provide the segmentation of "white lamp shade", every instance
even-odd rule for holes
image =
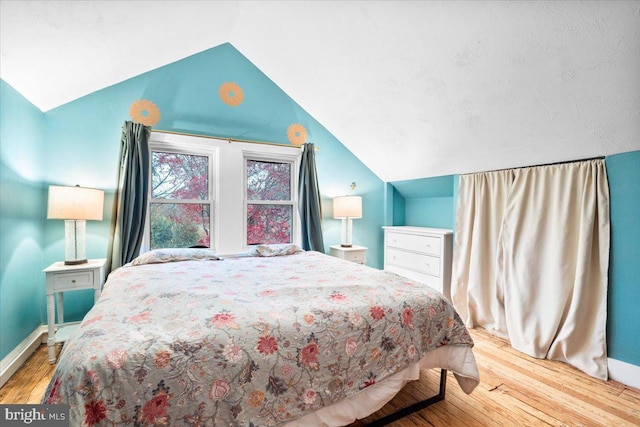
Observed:
[[[335,219],[346,218],[362,218],[362,200],[361,196],[341,196],[333,199],[333,216]]]
[[[103,220],[104,191],[96,189],[80,187],[54,186],[49,186],[48,199],[48,207],[47,218],[52,219],[79,220]]]

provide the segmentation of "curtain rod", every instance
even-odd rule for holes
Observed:
[[[499,169],[487,171],[473,172],[461,174],[459,175],[469,175],[481,173],[499,172],[500,171],[519,169],[523,169],[535,167],[539,167],[557,165],[595,160],[604,160],[606,156],[600,156],[596,157],[580,159],[561,161],[535,165],[522,166],[506,168]]]
[[[258,144],[285,147],[302,148],[304,144],[300,146],[296,146],[291,144],[287,144],[271,142],[253,140],[232,138],[230,137],[222,137],[218,136],[197,134],[180,132],[165,130],[156,129],[152,129],[152,132],[156,132],[161,133],[178,135],[185,136],[198,137],[221,140],[222,141],[247,143],[251,143]],[[319,151],[319,147],[314,147],[315,151]]]

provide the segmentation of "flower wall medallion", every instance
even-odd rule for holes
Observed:
[[[301,146],[306,142],[307,136],[307,132],[305,128],[300,124],[296,123],[292,124],[288,127],[287,134],[288,138],[291,143],[296,146]]]
[[[219,95],[223,102],[228,105],[234,107],[239,105],[243,102],[244,96],[242,88],[237,84],[233,82],[225,82],[220,86],[219,91]]]
[[[154,126],[159,122],[160,118],[160,111],[156,105],[152,102],[148,100],[141,99],[134,102],[131,106],[129,112],[131,119],[135,122],[140,123],[147,126]]]

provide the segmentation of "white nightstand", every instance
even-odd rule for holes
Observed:
[[[367,249],[366,247],[358,246],[354,245],[350,247],[343,247],[340,245],[331,245],[330,248],[330,255],[333,256],[361,264],[365,264],[366,260],[366,253]]]
[[[94,302],[98,300],[105,278],[105,272],[104,268],[106,259],[93,259],[84,264],[72,265],[66,265],[62,262],[56,262],[43,270],[46,275],[47,310],[48,330],[48,351],[49,361],[52,365],[56,361],[55,348],[56,344],[67,340],[72,332],[77,328],[80,322],[72,322],[64,323],[63,292],[87,289],[94,289]],[[56,324],[54,294],[57,296],[57,322]]]

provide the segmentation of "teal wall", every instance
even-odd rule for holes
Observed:
[[[41,174],[44,164],[44,114],[4,81],[0,80],[0,352],[1,360],[39,326],[45,322],[45,285],[42,271],[43,261],[42,239],[44,226],[46,195],[41,183]]]
[[[353,194],[363,196],[363,219],[354,220],[353,243],[369,247],[367,264],[381,269],[382,258],[383,182],[349,151],[337,139],[230,44],[224,44],[96,92],[46,113],[47,157],[46,183],[68,185],[80,184],[105,189],[110,195],[113,191],[122,122],[130,120],[129,107],[139,99],[151,100],[159,109],[161,117],[153,129],[281,143],[289,145],[287,130],[292,123],[299,123],[307,129],[308,140],[319,148],[316,159],[323,202],[325,247],[339,243],[341,222],[332,218],[331,199],[337,195]],[[60,224],[47,224],[45,257],[48,261],[59,258],[63,243]],[[88,250],[97,250],[92,256],[105,256],[108,236],[108,227],[93,223],[87,223],[88,239],[94,233],[95,245],[87,241]],[[223,82],[235,82],[243,89],[244,99],[240,105],[232,107],[223,103],[217,91]],[[105,202],[105,225],[110,220],[110,205]],[[356,190],[351,190],[351,182],[356,182]]]
[[[640,151],[627,153],[606,157],[607,173],[610,191],[611,248],[610,255],[608,304],[608,353],[610,357],[640,366],[640,334],[637,329],[640,319]]]
[[[454,175],[392,182],[393,192],[388,191],[389,197],[393,197],[393,223],[388,225],[405,225],[453,229],[455,216],[455,200],[458,178]]]
[[[405,223],[410,225],[440,228],[453,229],[453,212],[452,197],[428,197],[428,198],[406,199]]]
[[[405,219],[405,200],[392,183],[385,183],[383,198],[384,210],[384,225],[388,226],[397,225],[404,225]]]
[[[124,121],[131,120],[129,111],[132,104],[140,99],[151,100],[160,109],[160,120],[153,129],[290,144],[287,135],[287,128],[294,123],[302,124],[308,132],[307,141],[312,142],[319,148],[316,158],[323,203],[325,249],[340,242],[341,221],[332,219],[331,199],[337,195],[354,194],[363,196],[363,218],[353,221],[353,243],[369,247],[367,265],[382,268],[383,182],[349,151],[337,139],[230,44],[224,44],[100,90],[47,112],[45,119],[47,165],[42,184],[79,185],[104,189],[107,195],[103,222],[87,222],[87,256],[104,257],[107,249],[112,196],[116,178],[121,128]],[[60,221],[47,221],[44,234],[44,261],[49,263],[60,259],[64,251],[64,224]],[[65,316],[72,320],[79,320],[92,305],[92,293],[88,291],[65,294]],[[242,89],[245,98],[240,105],[233,107],[224,103],[219,96],[219,86],[225,82],[236,82]],[[356,182],[356,190],[351,190],[351,182]]]

